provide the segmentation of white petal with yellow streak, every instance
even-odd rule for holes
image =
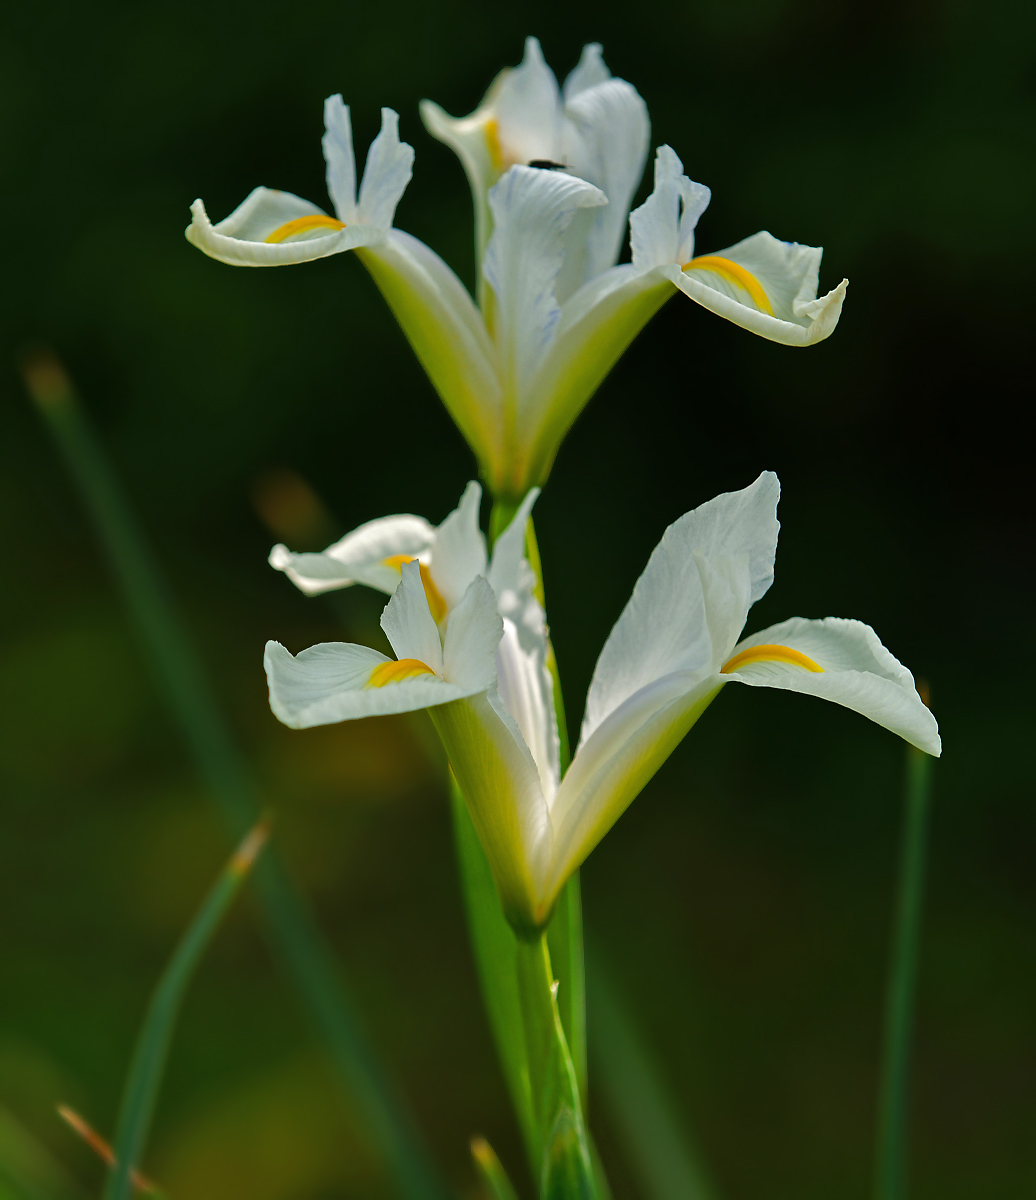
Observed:
[[[311,261],[346,251],[378,240],[384,236],[382,231],[363,225],[340,227],[341,223],[313,204],[290,193],[258,186],[228,218],[212,225],[200,198],[191,205],[192,222],[186,231],[187,239],[207,255],[230,265],[256,267],[287,265]],[[265,240],[288,224],[303,218],[321,218],[321,223],[287,240],[271,243]]]
[[[425,557],[435,540],[436,530],[423,518],[409,514],[399,514],[366,522],[321,552],[292,553],[283,543],[274,546],[269,557],[270,565],[283,572],[308,596],[360,583],[392,595],[400,581],[399,567],[393,561],[403,557]]]
[[[835,618],[816,620],[794,618],[763,630],[738,643],[731,655],[731,660],[756,646],[789,647],[813,661],[821,670],[810,670],[768,655],[757,661],[747,655],[744,664],[725,674],[723,678],[756,686],[781,688],[823,698],[856,711],[931,755],[942,753],[937,721],[918,695],[911,672],[890,653],[870,626],[855,620]]]
[[[432,579],[450,610],[457,605],[475,577],[487,573],[487,555],[485,539],[479,526],[480,507],[482,490],[479,484],[473,481],[468,483],[458,506],[436,530],[434,547],[429,568]]]
[[[822,249],[779,240],[764,230],[728,248],[695,259],[681,267],[668,267],[667,274],[681,291],[711,311],[760,336],[787,345],[809,345],[829,337],[837,325],[848,283],[845,279],[824,297],[816,298]],[[745,285],[743,271],[758,285]],[[735,263],[735,270],[724,269],[724,262]]]
[[[398,659],[414,659],[424,663],[437,675],[443,676],[443,653],[437,624],[430,609],[419,562],[402,563],[400,583],[382,614],[380,623]]]

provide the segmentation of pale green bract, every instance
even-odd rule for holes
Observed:
[[[381,131],[370,148],[358,194],[349,110],[338,95],[326,100],[323,145],[334,217],[293,194],[258,187],[228,218],[212,225],[200,200],[194,202],[187,238],[208,255],[233,265],[268,266],[309,261],[355,249],[384,295],[432,382],[469,444],[495,496],[514,501],[546,479],[566,431],[624,350],[659,307],[678,290],[717,314],[761,336],[788,345],[808,345],[828,337],[838,321],[847,281],[817,299],[821,250],[758,233],[729,248],[695,259],[694,229],[711,196],[708,188],[689,180],[677,155],[666,145],[657,150],[653,193],[632,215],[628,212],[646,163],[650,134],[646,105],[632,85],[610,75],[597,44],[589,45],[562,89],[543,60],[537,40],[530,37],[521,66],[501,72],[475,113],[456,120],[427,100],[420,111],[430,132],[457,151],[471,183],[476,215],[477,305],[450,267],[429,246],[393,227],[395,209],[411,177],[414,151],[398,139],[398,115],[383,108]],[[617,266],[628,227],[633,261]]]
[[[297,728],[381,712],[428,708],[465,797],[511,923],[525,934],[543,928],[563,886],[728,681],[814,694],[859,712],[932,755],[942,752],[937,724],[915,689],[911,674],[882,644],[870,626],[851,620],[794,618],[741,639],[749,609],[772,585],[778,530],[778,477],[767,471],[745,490],[721,495],[680,518],[666,530],[602,650],[589,688],[579,746],[562,780],[544,614],[534,595],[535,577],[523,556],[526,522],[536,495],[532,492],[499,540],[489,561],[478,523],[479,486],[470,483],[458,509],[437,529],[410,515],[370,522],[320,554],[295,555],[278,545],[270,561],[309,592],[362,581],[394,594],[381,621],[398,658],[425,663],[425,675],[371,687],[371,673],[388,660],[364,648],[334,642],[292,655],[276,642],[267,646],[266,665],[273,710],[282,721]],[[431,608],[444,608],[437,623]]]

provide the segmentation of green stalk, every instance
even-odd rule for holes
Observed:
[[[899,866],[898,893],[894,918],[892,955],[888,981],[882,1069],[879,1100],[876,1168],[874,1193],[876,1200],[905,1200],[907,1193],[906,1142],[911,1046],[921,928],[932,762],[931,757],[912,747],[907,750],[907,772],[904,817]]]
[[[590,1009],[589,1016],[593,1039],[596,1088],[602,1093],[629,1164],[646,1200],[714,1200],[716,1194],[698,1153],[676,1115],[676,1107],[638,1031],[616,992],[609,975],[596,954],[589,954]]]
[[[24,364],[25,381],[77,486],[149,658],[168,707],[179,724],[200,775],[233,837],[237,838],[258,819],[259,808],[251,780],[208,687],[201,664],[168,595],[150,550],[61,365],[51,355],[39,355]],[[271,850],[253,875],[276,957],[296,987],[313,1024],[325,1040],[333,1062],[350,1096],[354,1098],[371,1137],[406,1200],[429,1200],[444,1194],[414,1126],[384,1075],[364,1034],[333,954],[277,856]]]
[[[129,1200],[134,1186],[134,1172],[140,1162],[149,1130],[176,1020],[184,994],[206,948],[266,840],[268,829],[261,822],[246,837],[229,861],[178,945],[154,992],[141,1028],[124,1088],[113,1151],[115,1160],[108,1173],[102,1200]]]

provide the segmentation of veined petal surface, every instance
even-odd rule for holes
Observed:
[[[887,650],[871,627],[856,620],[836,618],[813,620],[794,618],[763,630],[738,643],[731,657],[732,666],[743,652],[759,646],[788,647],[811,660],[820,670],[806,669],[792,662],[769,656],[754,660],[750,656],[723,677],[754,686],[782,688],[827,699],[857,712],[898,735],[925,752],[937,756],[942,752],[936,719],[918,696],[911,673]]]
[[[472,580],[464,595],[451,613],[443,647],[443,673],[445,679],[469,692],[492,690],[496,684],[497,649],[503,634],[503,622],[499,614],[493,590],[483,575]]]
[[[325,99],[324,112],[325,132],[322,138],[322,147],[326,164],[326,186],[339,219],[348,224],[356,222],[356,172],[350,110],[339,93]]]
[[[682,162],[670,146],[664,145],[656,150],[653,191],[644,204],[632,213],[629,220],[633,263],[639,270],[648,270],[663,265],[681,264],[693,258],[694,232],[699,219],[711,201],[711,190],[685,176]]]
[[[397,206],[412,176],[414,149],[398,139],[398,114],[390,108],[381,108],[382,125],[379,133],[370,146],[357,200],[357,214],[359,222],[384,230],[391,227]]]
[[[639,690],[674,672],[687,672],[690,686],[716,673],[742,630],[749,607],[771,586],[779,525],[775,515],[780,488],[776,475],[765,471],[749,488],[715,497],[670,525],[637,582],[632,595],[606,642],[592,676],[580,740],[582,746],[610,714]]]
[[[431,673],[422,673],[380,686],[372,685],[372,676],[377,669],[392,664],[392,660],[369,648],[346,643],[324,643],[308,648],[295,657],[281,644],[270,641],[266,645],[265,662],[272,711],[285,724],[299,729],[371,716],[414,711],[460,699],[467,694],[463,688],[446,682]]]
[[[214,225],[210,221],[202,201],[198,199],[191,206],[192,222],[186,231],[186,239],[209,256],[231,265],[256,267],[286,265],[311,261],[375,242],[383,237],[383,231],[362,225],[348,225],[341,229],[340,223],[315,205],[291,193],[258,187],[226,218]],[[301,232],[276,243],[265,240],[290,223],[300,221]],[[311,225],[305,218],[318,218]]]
[[[326,591],[361,583],[391,595],[400,582],[399,567],[393,561],[401,558],[426,556],[436,537],[436,530],[423,518],[409,514],[399,514],[366,522],[321,552],[294,553],[282,544],[274,545],[269,558],[270,565],[286,574],[306,595],[315,595]]]
[[[824,297],[816,298],[822,249],[781,241],[764,230],[728,248],[686,263],[682,268],[670,267],[667,273],[680,290],[711,311],[763,337],[788,345],[808,345],[829,337],[838,322],[848,282],[844,280]],[[743,273],[725,268],[723,263],[732,263],[757,281],[757,288],[746,287]]]
[[[382,614],[380,623],[398,659],[414,659],[426,664],[438,676],[443,676],[443,655],[438,626],[430,610],[419,563],[411,562],[401,565],[401,581]]]

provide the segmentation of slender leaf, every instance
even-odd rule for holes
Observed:
[[[168,707],[181,728],[200,775],[235,839],[258,819],[259,807],[249,774],[210,691],[200,662],[165,587],[158,566],[78,401],[69,378],[53,355],[39,354],[24,363],[25,381],[77,486],[149,658]],[[253,875],[276,957],[296,987],[314,1025],[325,1040],[333,1062],[401,1194],[409,1200],[432,1200],[445,1194],[413,1124],[383,1072],[367,1040],[331,950],[276,854],[270,851]]]
[[[174,1028],[184,994],[205,950],[266,840],[268,827],[261,823],[246,836],[229,861],[178,945],[152,996],[138,1039],[124,1089],[114,1147],[115,1162],[110,1169],[104,1192],[104,1200],[128,1200],[134,1187],[133,1173],[140,1161],[150,1127]]]
[[[588,957],[589,993],[589,1015],[596,1086],[601,1090],[630,1166],[636,1175],[644,1196],[651,1200],[714,1200],[716,1194],[697,1150],[678,1117],[677,1110],[634,1023],[623,1006],[601,961],[591,953]]]
[[[484,1138],[476,1137],[471,1140],[471,1150],[479,1175],[493,1200],[518,1200],[517,1194],[497,1156],[490,1145]]]
[[[904,815],[891,961],[888,982],[882,1070],[879,1101],[875,1188],[875,1200],[904,1200],[907,1194],[907,1118],[912,1032],[917,980],[933,758],[916,749],[908,746]]]

